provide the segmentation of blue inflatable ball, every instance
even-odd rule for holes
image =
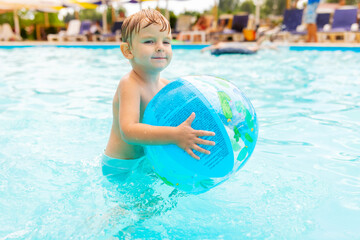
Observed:
[[[146,108],[143,119],[143,123],[156,126],[171,126],[176,127],[182,123],[195,111],[196,117],[192,124],[192,129],[212,131],[217,135],[202,138],[208,140],[215,141],[216,145],[212,146],[200,145],[210,151],[210,156],[193,150],[201,158],[198,160],[194,159],[183,150],[175,145],[158,145],[145,147],[146,155],[153,167],[156,174],[167,184],[186,192],[196,194],[205,192],[225,181],[245,164],[253,152],[258,136],[258,125],[255,111],[250,101],[235,85],[223,79],[211,76],[186,76],[170,83],[155,95]]]

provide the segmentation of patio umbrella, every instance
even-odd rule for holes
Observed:
[[[57,10],[59,10],[64,7],[76,7],[90,9],[95,9],[98,5],[98,0],[97,1],[93,0],[0,0],[0,9],[36,9],[47,8]]]
[[[49,0],[50,1],[30,0],[26,1],[16,0],[0,0],[0,10],[4,10],[13,11],[14,20],[15,32],[18,35],[20,35],[20,31],[19,18],[17,14],[17,11],[24,8],[29,9],[36,9],[40,7],[43,8],[50,8],[58,6],[62,6],[61,5],[59,1],[55,1]]]
[[[18,10],[23,9],[29,9],[40,10],[44,12],[51,12],[58,11],[65,7],[75,7],[80,8],[95,9],[98,5],[99,0],[0,0],[0,10],[8,10],[6,11],[12,10],[14,13],[14,17],[15,33],[20,35],[20,31],[19,20],[17,13]],[[47,19],[47,17],[44,18]]]
[[[153,1],[157,1],[157,6],[159,6],[159,4],[160,0],[129,0],[121,2],[124,3],[132,3],[137,4],[135,3],[139,4],[140,8],[141,11],[142,8],[142,3],[144,2]],[[166,11],[165,16],[168,20],[169,18],[169,3],[168,3],[170,0],[163,0],[166,1],[166,5],[165,10]],[[173,1],[189,1],[187,0],[171,0]]]
[[[157,1],[155,0],[127,0],[129,1],[124,1],[120,3],[126,3],[139,4],[140,10],[142,10],[142,2],[149,1]]]

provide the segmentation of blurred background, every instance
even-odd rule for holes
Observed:
[[[285,9],[305,9],[308,1],[306,0],[100,0],[0,0],[0,25],[9,24],[14,35],[6,40],[47,40],[49,34],[59,34],[59,32],[68,30],[68,25],[71,20],[88,21],[89,26],[87,30],[90,31],[90,25],[98,25],[100,30],[97,32],[103,34],[114,34],[119,29],[114,29],[115,22],[121,22],[124,18],[138,11],[143,8],[155,8],[162,12],[169,20],[174,33],[178,30],[177,25],[180,16],[191,16],[189,25],[186,30],[192,30],[201,16],[212,16],[212,22],[208,25],[206,30],[218,28],[219,23],[219,19],[231,19],[235,15],[248,15],[248,19],[246,29],[255,31],[260,27],[269,27],[280,26],[283,24]],[[321,0],[317,12],[333,14],[336,9],[345,6],[353,8],[359,8],[360,4],[355,0]],[[77,34],[87,32],[79,26]],[[116,38],[99,38],[96,40],[116,40]],[[230,29],[232,28],[231,22],[226,22]],[[87,40],[93,40],[95,39],[87,35]]]

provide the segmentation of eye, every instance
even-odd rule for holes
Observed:
[[[153,44],[155,42],[152,40],[147,40],[143,42],[146,44]]]
[[[167,45],[172,43],[169,42],[171,41],[169,41],[165,40],[167,41],[162,42]]]

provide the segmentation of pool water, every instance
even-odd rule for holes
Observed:
[[[0,49],[0,239],[288,239],[360,239],[360,53],[333,51],[293,51],[283,48],[278,51],[264,51],[252,56],[236,55],[215,57],[193,50],[175,49],[173,60],[162,76],[171,79],[190,74],[208,74],[228,79],[245,92],[256,108],[259,124],[259,139],[253,155],[242,169],[228,181],[204,194],[190,195],[173,190],[149,171],[139,171],[125,181],[109,181],[102,176],[99,157],[106,145],[112,121],[111,110],[112,98],[119,80],[131,68],[118,49],[103,49],[36,47],[26,48]]]

